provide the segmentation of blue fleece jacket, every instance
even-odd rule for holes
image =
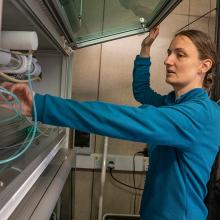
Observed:
[[[67,100],[57,97],[36,94],[35,98],[38,120],[44,123],[73,128],[83,131],[117,138],[148,143],[150,152],[150,160],[149,169],[145,184],[145,188],[142,200],[141,211],[141,220],[205,220],[207,215],[207,210],[203,202],[206,192],[206,184],[209,178],[209,174],[220,143],[220,136],[218,135],[220,128],[220,110],[218,105],[209,99],[206,92],[202,89],[194,89],[176,99],[174,92],[162,97],[156,94],[146,86],[146,92],[156,96],[142,101],[150,104],[145,104],[139,107],[136,107],[99,102],[78,102],[74,100]],[[149,80],[149,69],[150,63],[149,59],[137,58],[135,63],[134,74],[135,75],[134,84],[138,83],[147,76]],[[137,93],[142,94],[137,88]]]

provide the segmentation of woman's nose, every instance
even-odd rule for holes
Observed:
[[[164,64],[167,65],[172,65],[173,63],[172,55],[168,55],[164,61]]]

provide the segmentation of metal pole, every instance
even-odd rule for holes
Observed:
[[[104,141],[104,145],[103,158],[102,163],[101,180],[101,185],[99,201],[98,219],[98,220],[102,220],[103,204],[104,187],[105,183],[106,174],[107,162],[108,146],[108,137],[105,137]]]

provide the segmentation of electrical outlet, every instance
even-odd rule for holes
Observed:
[[[146,172],[148,170],[149,160],[149,158],[147,157],[143,157],[143,168]]]
[[[115,169],[115,164],[112,160],[108,162],[107,167],[107,168],[111,169]]]
[[[96,169],[100,169],[102,166],[103,159],[102,155],[98,154],[94,154],[93,157],[94,155],[94,168]],[[113,169],[115,167],[116,163],[116,158],[113,156],[107,156],[106,166],[108,167],[109,163],[112,168],[113,165]]]
[[[98,155],[94,155],[94,168],[96,169],[100,169],[102,166],[102,156],[97,154]]]
[[[116,157],[108,156],[107,157],[107,167],[110,168],[115,168],[116,164]]]
[[[110,153],[107,157],[106,166],[109,167],[116,169],[114,170],[127,171],[133,171],[133,156],[129,155],[110,155]],[[74,165],[78,168],[93,169],[101,169],[102,165],[103,155],[101,154],[93,153],[95,154],[87,155],[77,155],[76,161],[76,165]],[[144,171],[148,170],[148,164],[149,162],[148,157],[138,156],[136,156],[135,161],[135,171]]]
[[[111,162],[116,165],[116,158],[111,156],[107,156],[107,165]]]

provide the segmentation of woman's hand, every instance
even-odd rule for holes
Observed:
[[[142,41],[141,48],[140,56],[143,57],[149,57],[150,55],[150,50],[151,46],[159,34],[159,26],[152,28],[150,31],[148,36]]]
[[[21,104],[22,114],[26,116],[31,116],[32,114],[32,92],[29,88],[27,84],[20,84],[22,83],[15,84],[8,82],[4,82],[1,86],[5,88],[17,96]],[[8,101],[14,100],[13,99],[13,97],[9,95],[7,97]],[[5,104],[3,104],[2,107],[6,107],[7,109],[7,105]],[[12,106],[16,108],[18,106]]]

